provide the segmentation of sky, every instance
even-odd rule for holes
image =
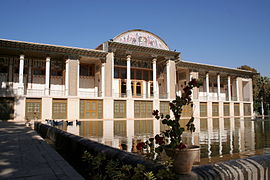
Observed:
[[[149,31],[157,35],[167,43],[171,50],[175,50],[181,53],[181,59],[188,61],[235,68],[243,65],[247,65],[253,67],[264,76],[270,77],[270,0],[264,0],[152,0],[104,0],[100,1],[94,0],[2,0],[0,3],[0,39],[7,39],[60,45],[94,49],[100,44],[114,37],[123,32],[133,29],[141,29]]]

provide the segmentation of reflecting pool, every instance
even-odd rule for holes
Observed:
[[[201,160],[199,164],[205,164],[223,161],[232,159],[248,157],[253,155],[266,153],[270,152],[270,119],[261,120],[257,120],[233,118],[210,118],[208,119],[196,119],[196,132],[194,133],[185,132],[183,135],[183,141],[188,144],[200,145],[201,149]],[[75,121],[72,126],[65,123],[57,127],[68,132],[91,139],[110,146],[121,149],[121,144],[127,144],[127,151],[132,152],[136,151],[135,147],[138,142],[144,141],[147,137],[152,137],[157,133],[167,128],[159,124],[161,122],[151,119],[147,120],[109,120],[87,121],[81,121],[81,125],[76,125]],[[180,120],[184,122],[188,120]]]

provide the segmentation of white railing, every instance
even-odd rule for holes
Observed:
[[[91,91],[85,91],[79,90],[78,95],[81,97],[99,97],[100,95],[100,93]]]
[[[27,89],[26,94],[28,96],[44,96],[45,90],[43,89]]]
[[[199,92],[199,100],[202,101],[209,101],[207,100],[211,101],[215,101],[219,100],[224,101],[226,100],[226,95],[225,93],[221,93],[218,99],[218,94],[216,93],[209,93],[208,97],[206,92]]]
[[[65,91],[63,90],[50,90],[50,96],[65,96]]]

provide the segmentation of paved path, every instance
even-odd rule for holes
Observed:
[[[0,179],[13,179],[20,180],[24,179],[29,180],[34,180],[75,179],[83,179],[64,159],[33,130],[27,127],[23,123],[5,122],[0,122]]]

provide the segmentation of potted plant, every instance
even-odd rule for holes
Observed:
[[[137,149],[141,151],[145,148],[148,152],[147,154],[153,157],[154,152],[160,155],[164,152],[172,159],[173,163],[173,168],[176,174],[186,174],[191,172],[192,166],[194,162],[198,157],[200,150],[199,146],[192,145],[188,146],[182,142],[182,134],[185,128],[180,126],[180,119],[183,108],[183,106],[191,104],[191,107],[193,107],[193,103],[191,101],[191,96],[193,87],[199,87],[199,84],[196,79],[192,79],[184,89],[181,97],[177,96],[176,95],[176,99],[169,103],[170,109],[173,113],[174,118],[169,115],[165,115],[161,114],[158,110],[154,110],[152,114],[157,120],[161,120],[163,124],[167,125],[169,128],[161,133],[156,135],[155,138],[151,138],[145,142],[137,143]],[[195,132],[195,127],[193,123],[194,119],[193,115],[186,125],[188,131]],[[153,142],[155,139],[156,147]]]

